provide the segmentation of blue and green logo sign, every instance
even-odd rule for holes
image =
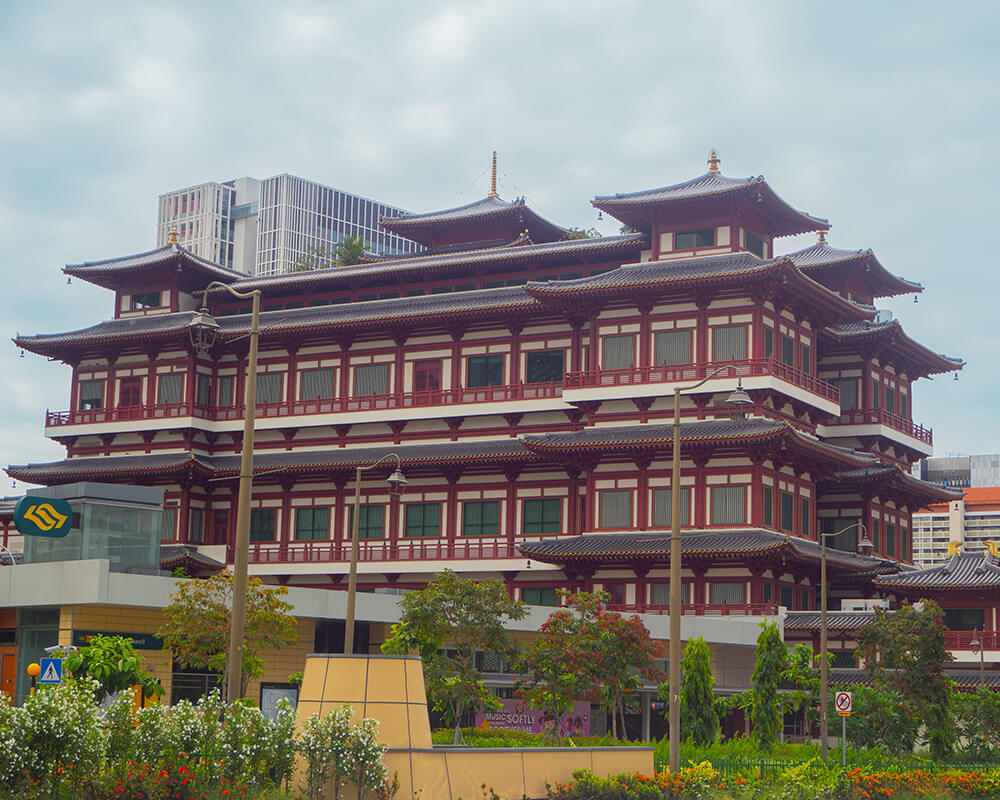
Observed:
[[[25,535],[59,538],[66,536],[72,527],[73,515],[71,507],[66,500],[40,497],[28,495],[20,499],[15,506],[13,519],[17,530]]]

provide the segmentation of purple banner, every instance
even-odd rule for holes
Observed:
[[[537,734],[542,733],[548,723],[544,722],[541,710],[526,705],[521,709],[521,701],[516,699],[504,699],[502,711],[475,714],[475,727],[485,729],[520,730]],[[562,719],[562,735],[590,735],[590,702],[575,702],[572,710]]]

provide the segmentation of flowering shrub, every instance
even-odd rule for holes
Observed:
[[[599,777],[587,770],[574,771],[574,783],[558,783],[548,786],[548,800],[696,800],[713,797],[731,789],[735,791],[746,782],[741,778],[726,780],[708,761],[679,770],[675,773],[662,773],[649,777],[633,773],[606,778]]]
[[[937,773],[921,770],[867,772],[861,769],[852,769],[845,774],[848,786],[848,796],[853,800],[876,800],[902,795],[926,796],[930,798],[952,797],[957,798],[1000,798],[1000,769],[978,772],[950,771]]]

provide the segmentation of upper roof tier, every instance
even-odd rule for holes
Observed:
[[[523,196],[510,203],[492,193],[484,198],[469,204],[445,210],[418,214],[405,214],[380,220],[380,225],[385,229],[419,243],[428,248],[451,247],[457,245],[466,245],[473,247],[478,243],[511,242],[525,235],[533,242],[540,243],[564,240],[572,237],[570,232],[545,219],[527,206]]]
[[[1000,565],[997,558],[987,550],[979,552],[967,551],[956,551],[946,562],[932,567],[879,578],[875,581],[877,588],[913,596],[944,591],[963,590],[988,590],[994,593],[1000,586]]]
[[[65,274],[85,280],[93,284],[116,291],[124,284],[134,283],[136,279],[146,277],[150,273],[168,268],[179,273],[183,290],[190,291],[200,289],[213,280],[228,283],[247,277],[245,273],[232,270],[200,257],[176,243],[171,243],[143,253],[98,261],[66,265],[63,270]]]
[[[858,320],[827,327],[820,335],[830,343],[828,354],[836,354],[837,347],[841,346],[844,353],[856,352],[860,346],[867,346],[870,352],[890,351],[893,363],[911,378],[944,373],[962,369],[966,363],[961,359],[936,353],[908,336],[897,319],[885,321]]]
[[[825,233],[821,233],[817,243],[804,249],[786,255],[806,274],[831,289],[840,292],[851,279],[859,280],[867,286],[871,297],[886,297],[923,292],[922,284],[907,280],[892,274],[880,263],[871,249],[849,250],[834,248],[827,243]]]
[[[751,209],[768,221],[771,236],[783,236],[830,229],[828,221],[797,210],[785,202],[776,194],[763,177],[734,178],[723,175],[718,169],[718,159],[713,150],[707,173],[683,182],[658,188],[596,197],[592,202],[593,206],[637,230],[649,232],[654,221],[668,223],[672,216],[679,216],[686,222],[699,218],[708,219],[728,216]]]

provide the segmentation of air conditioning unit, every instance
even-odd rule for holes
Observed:
[[[888,606],[887,601],[879,599],[841,599],[841,610],[852,612],[873,612],[880,609],[885,610]]]

